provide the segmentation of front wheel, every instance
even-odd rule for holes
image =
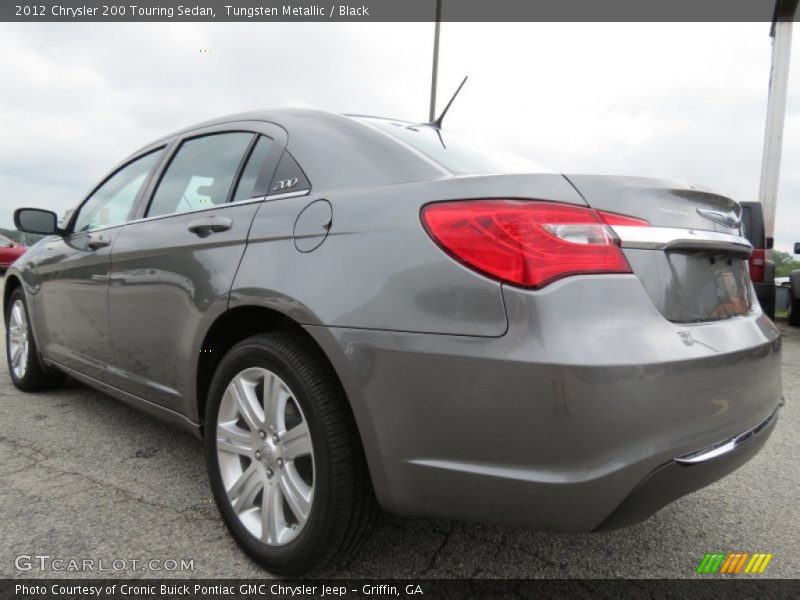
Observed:
[[[22,288],[18,287],[10,295],[6,317],[6,349],[9,372],[13,383],[18,388],[24,391],[37,391],[53,388],[62,384],[65,378],[63,373],[44,367],[40,362],[35,342],[30,325],[30,319]]]
[[[283,333],[257,335],[238,344],[223,357],[212,382],[206,411],[205,434],[206,459],[214,498],[226,525],[245,552],[275,574],[294,575],[313,571],[347,555],[374,520],[376,506],[360,442],[346,400],[333,373],[315,348],[299,336]]]

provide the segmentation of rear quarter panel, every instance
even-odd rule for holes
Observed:
[[[560,175],[540,175],[464,177],[319,193],[297,198],[263,202],[253,222],[246,251],[231,293],[231,305],[264,305],[284,313],[302,324],[401,331],[496,337],[505,334],[507,323],[500,284],[469,270],[443,252],[426,233],[420,221],[420,209],[429,202],[452,199],[496,197],[525,197],[583,203],[575,191]],[[292,234],[297,217],[306,206],[319,199],[327,199],[332,207],[332,220],[328,233],[320,226],[319,235],[324,241],[313,252],[299,252]]]

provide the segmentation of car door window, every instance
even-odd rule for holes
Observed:
[[[248,199],[256,195],[254,192],[259,176],[264,168],[267,158],[272,147],[272,140],[264,136],[261,136],[252,151],[238,183],[236,191],[234,195],[233,201],[239,201]]]
[[[188,140],[182,143],[160,181],[149,207],[147,217],[198,210],[215,206],[226,202],[240,164],[254,137],[253,133],[239,132],[229,132],[209,135]]]
[[[86,232],[101,228],[123,224],[129,219],[135,201],[139,192],[150,173],[163,154],[163,148],[149,153],[127,164],[117,171],[99,187],[93,193],[82,205],[75,219],[74,232]]]

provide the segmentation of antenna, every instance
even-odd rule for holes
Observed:
[[[426,124],[436,129],[440,129],[444,118],[446,114],[456,97],[458,95],[469,76],[465,76],[461,83],[458,87],[448,103],[438,118]]]

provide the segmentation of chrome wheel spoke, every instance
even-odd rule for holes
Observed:
[[[279,487],[274,485],[267,485],[262,496],[261,517],[261,541],[270,544],[275,544],[279,543],[280,533],[285,526],[285,518],[283,512],[283,499]]]
[[[263,477],[254,464],[251,464],[240,476],[228,491],[228,497],[234,509],[237,513],[241,513],[244,509],[252,504],[255,497],[260,490],[264,485]]]
[[[304,524],[308,517],[311,506],[312,489],[302,480],[293,465],[290,463],[286,465],[281,474],[280,481],[280,488],[283,496],[297,520],[299,524]]]
[[[217,428],[217,449],[219,451],[248,456],[254,451],[254,445],[252,437],[252,433],[241,429],[234,423],[236,422],[230,422],[220,423]]]
[[[24,310],[20,301],[17,301],[14,305],[12,309],[12,318],[15,325],[20,328],[24,327]]]
[[[292,460],[300,456],[310,455],[312,452],[311,438],[306,421],[302,422],[286,432],[281,437],[284,455],[288,459]]]
[[[228,389],[229,393],[233,394],[235,399],[237,410],[252,431],[256,431],[263,426],[264,420],[264,414],[255,391],[255,385],[247,381],[241,375],[236,377]]]
[[[288,390],[279,377],[271,373],[264,376],[263,388],[264,392],[264,408],[265,422],[277,429],[283,429],[284,413],[289,394]]]
[[[12,362],[16,368],[19,366],[21,361],[23,345],[22,344],[18,344],[12,354]]]

